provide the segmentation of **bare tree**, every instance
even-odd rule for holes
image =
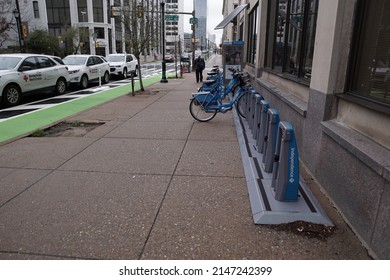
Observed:
[[[84,28],[74,27],[68,27],[64,36],[65,37],[66,51],[69,53],[81,53],[83,52],[84,42],[85,38],[89,38],[89,32],[88,30]]]
[[[157,13],[151,11],[156,11],[158,7],[152,7],[153,4],[145,1],[129,0],[125,0],[127,5],[122,9],[122,19],[126,33],[125,35],[126,49],[129,49],[131,53],[133,53],[137,59],[139,66],[141,53],[146,55],[151,48],[156,48],[158,44],[157,38],[155,34],[159,33],[158,27],[154,24],[157,20]],[[141,90],[144,91],[141,72],[141,67],[138,67],[140,86]]]
[[[0,1],[0,47],[2,47],[6,41],[10,38],[10,32],[16,30],[16,22],[14,17],[13,16],[12,11],[13,11],[10,3],[6,1]]]

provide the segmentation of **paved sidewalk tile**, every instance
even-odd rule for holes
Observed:
[[[60,167],[61,170],[95,171],[100,172],[130,173],[143,174],[165,174],[169,175],[173,173],[185,143],[185,140],[167,140],[145,139],[106,138],[103,138],[96,142],[92,145]]]
[[[4,252],[11,252],[44,256],[71,258],[126,259],[137,259],[140,255],[169,182],[170,176],[146,176],[119,174],[84,172],[56,171],[11,202],[1,208],[0,215],[0,250]]]
[[[30,168],[43,169],[54,169],[60,166],[97,140],[92,138],[70,137],[28,137],[1,147],[0,152],[0,167]]]

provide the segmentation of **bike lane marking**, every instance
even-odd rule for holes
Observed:
[[[63,119],[90,108],[104,103],[131,92],[131,83],[127,83],[111,88],[104,86],[104,89],[94,94],[81,96],[64,102],[47,105],[48,104],[43,104],[43,106],[32,105],[30,110],[25,108],[29,108],[28,103],[17,109],[26,110],[24,114],[12,117],[1,122],[0,123],[0,145],[16,138],[26,136],[30,134],[34,131],[51,125]],[[154,77],[149,79],[145,79],[143,82],[145,87],[159,81],[161,77]],[[134,90],[139,90],[140,87],[138,81],[135,85]],[[69,96],[67,95],[62,97],[65,98]]]

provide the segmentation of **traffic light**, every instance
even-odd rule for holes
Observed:
[[[26,24],[22,24],[22,34],[23,38],[27,38],[28,36],[28,29]]]
[[[99,48],[99,44],[98,41],[95,41],[95,48]]]

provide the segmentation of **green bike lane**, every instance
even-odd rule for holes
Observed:
[[[72,100],[46,108],[44,108],[28,113],[0,122],[0,145],[21,137],[28,135],[37,130],[45,128],[50,126],[70,116],[82,111],[99,105],[132,92],[131,83],[120,85],[114,88],[107,88],[94,94]],[[161,80],[160,76],[150,77],[142,80],[144,87],[157,83]],[[134,82],[134,91],[137,91],[141,88],[138,80]]]

